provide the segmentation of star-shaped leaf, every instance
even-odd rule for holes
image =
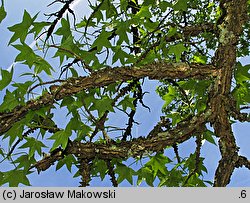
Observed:
[[[135,106],[134,108],[133,102],[135,99],[136,98],[131,98],[127,95],[123,100],[119,102],[118,106],[121,105],[122,105],[122,109],[125,111],[129,106],[132,110],[135,110]]]
[[[21,183],[27,186],[31,186],[29,181],[27,177],[25,176],[27,175],[25,171],[23,170],[11,170],[3,173],[3,178],[1,183],[2,185],[6,183],[9,183],[9,187],[16,187]]]
[[[151,167],[153,171],[154,176],[156,175],[159,170],[163,175],[167,174],[167,170],[165,165],[168,163],[173,162],[170,159],[162,154],[158,154],[152,157],[151,158],[145,165],[146,166]]]
[[[16,164],[18,164],[17,169],[19,169],[23,168],[24,171],[28,171],[31,165],[37,162],[36,161],[34,158],[34,156],[30,157],[28,156],[30,155],[25,155],[27,154],[23,155],[17,158],[14,162]]]
[[[176,58],[176,61],[179,62],[181,57],[181,54],[185,51],[187,50],[185,46],[181,43],[180,44],[174,45],[170,45],[169,52],[169,54],[174,54]]]
[[[51,149],[51,151],[52,151],[57,148],[57,147],[61,145],[63,149],[65,149],[67,145],[68,141],[68,139],[71,135],[71,131],[61,131],[63,130],[59,131],[52,135],[49,139],[55,140],[55,141]]]
[[[8,28],[10,30],[8,31],[14,32],[14,33],[9,42],[9,44],[13,43],[14,42],[18,39],[20,39],[20,40],[23,44],[25,40],[28,33],[28,31],[33,22],[35,18],[36,17],[32,18],[31,17],[30,15],[25,9],[22,22],[18,24],[16,24]]]
[[[115,173],[119,174],[118,175],[118,179],[117,180],[118,184],[122,182],[123,180],[127,180],[132,186],[133,182],[133,175],[137,174],[136,173],[132,168],[130,168],[123,164],[119,163],[116,166]]]
[[[1,77],[0,80],[0,91],[2,90],[7,86],[8,86],[12,79],[13,73],[13,69],[12,67],[10,72],[6,70],[4,70],[0,68]]]
[[[152,168],[151,170],[149,167],[143,167],[137,171],[138,177],[137,181],[137,185],[140,185],[143,180],[145,180],[148,185],[152,187],[154,186],[153,183],[155,179],[155,176],[153,174]]]
[[[26,137],[25,139],[27,142],[20,147],[18,148],[29,148],[29,158],[30,158],[35,154],[33,153],[38,152],[39,155],[41,155],[42,151],[41,152],[41,148],[45,148],[46,146],[40,141],[39,141],[32,137]]]

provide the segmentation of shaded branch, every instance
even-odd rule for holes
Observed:
[[[250,159],[249,161],[246,157],[242,156],[239,156],[238,160],[235,165],[236,168],[243,167],[244,166],[250,170]]]
[[[89,182],[91,181],[91,168],[92,164],[91,160],[87,159],[80,158],[79,160],[78,158],[79,164],[79,172],[81,176],[81,180],[82,180],[80,183],[80,187],[84,187],[89,186]]]
[[[111,178],[110,179],[114,187],[118,187],[118,184],[116,179],[114,170],[114,166],[112,165],[110,160],[107,160],[106,162],[108,170],[108,173]]]
[[[52,22],[49,28],[45,33],[48,33],[47,34],[45,41],[45,42],[51,37],[54,30],[57,24],[61,19],[63,17],[64,13],[68,11],[74,16],[74,21],[75,19],[75,17],[73,12],[70,8],[70,4],[73,3],[74,0],[70,0],[63,2],[59,0],[56,0],[50,4],[49,5],[49,6],[57,2],[61,2],[65,4],[64,5],[58,12],[47,15],[50,16],[56,16],[55,20]],[[44,33],[40,34],[43,35]]]
[[[200,131],[200,126],[204,126],[204,125],[211,114],[211,111],[207,111],[199,115],[193,117],[192,119],[180,122],[175,128],[165,132],[158,133],[158,135],[151,138],[140,137],[138,138],[134,138],[130,141],[123,141],[119,143],[111,142],[107,144],[87,142],[88,143],[82,143],[78,141],[69,142],[65,150],[58,149],[59,153],[52,154],[48,157],[46,157],[31,167],[39,169],[37,171],[45,170],[63,157],[62,154],[68,155],[70,154],[74,155],[80,159],[89,159],[93,160],[95,158],[106,160],[111,160],[115,158],[122,159],[124,160],[130,157],[140,157],[146,154],[156,152],[160,152],[166,148],[167,146],[171,146],[176,143],[181,143],[189,139],[198,131]]]

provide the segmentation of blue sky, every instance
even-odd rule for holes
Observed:
[[[11,46],[7,46],[9,40],[11,35],[7,28],[21,21],[24,9],[26,9],[32,16],[41,10],[39,18],[46,20],[43,16],[43,13],[49,13],[46,6],[53,1],[47,0],[25,0],[19,1],[13,0],[4,1],[7,12],[7,17],[0,25],[0,31],[1,35],[0,42],[0,67],[6,69],[12,64],[18,52]],[[161,107],[163,103],[160,97],[156,94],[154,90],[159,83],[155,81],[146,81],[143,90],[151,93],[145,95],[145,104],[149,105],[151,109],[151,113],[149,113],[147,109],[140,108],[140,109],[135,118],[142,124],[135,128],[134,134],[139,136],[142,135],[146,135],[157,122],[161,113]],[[38,175],[36,172],[29,176],[31,184],[34,186],[78,186],[79,180],[78,178],[72,179],[72,177],[76,170],[75,169],[71,175],[65,167],[55,173],[55,167],[51,167],[50,169]],[[214,173],[220,158],[218,149],[219,148],[205,141],[202,150],[202,156],[205,157],[205,164],[208,170],[208,174],[205,174],[205,179],[213,181]],[[249,134],[250,124],[244,123],[233,124],[233,128],[236,138],[237,145],[240,146],[240,153],[250,159],[250,152],[249,148],[250,138]],[[236,169],[233,175],[229,186],[250,186],[250,171],[244,168]],[[181,156],[187,156],[195,150],[195,144],[193,139],[179,146]],[[85,0],[80,0],[75,9],[76,15],[79,19],[83,12],[89,13],[86,9],[87,5]],[[91,186],[111,186],[109,179],[109,177],[103,182],[99,181],[99,178],[91,182]],[[15,64],[15,78],[23,71],[29,69],[21,64]],[[110,120],[117,124],[124,122],[122,116],[115,116]],[[249,57],[240,60],[244,64],[250,63]],[[7,170],[9,166],[0,164],[0,170]],[[174,157],[173,150],[169,150],[166,152],[170,157]],[[0,103],[2,100],[4,92],[0,92]],[[125,186],[129,186],[125,181],[120,185]],[[61,119],[63,116],[59,115],[57,119]],[[52,8],[56,9],[56,5]]]

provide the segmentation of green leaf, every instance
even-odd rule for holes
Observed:
[[[120,0],[120,6],[122,11],[127,11],[127,9],[129,1],[127,0]]]
[[[143,4],[142,5],[149,6],[152,5],[150,6],[154,6],[159,3],[158,2],[157,0],[146,0],[148,1],[143,1]]]
[[[235,99],[236,99],[238,109],[240,106],[241,105],[245,105],[249,103],[250,101],[250,82],[249,84],[250,78],[250,72],[249,74],[250,65],[248,65],[242,66],[239,62],[236,64],[236,68],[234,73],[234,77],[236,81],[236,87],[233,89],[232,94]]]
[[[33,156],[35,153],[36,151],[41,157],[42,151],[41,149],[47,147],[40,141],[39,141],[32,137],[26,137],[25,139],[27,142],[18,148],[29,148],[29,158],[33,157]]]
[[[67,168],[69,172],[71,172],[73,163],[75,165],[77,163],[76,160],[73,155],[68,155],[66,156],[57,163],[56,170],[59,170],[62,166],[66,165]]]
[[[195,152],[194,154],[191,153],[188,159],[185,161],[184,166],[186,168],[188,168],[189,172],[193,171],[193,170],[196,166],[196,156]],[[204,158],[202,157],[200,157],[199,160],[198,168],[196,172],[200,175],[201,175],[201,171],[203,171],[207,172],[207,170],[203,164]]]
[[[8,28],[11,32],[15,32],[14,33],[9,42],[9,44],[10,44],[14,42],[18,39],[20,39],[20,40],[23,44],[25,40],[28,33],[28,31],[30,27],[31,26],[34,19],[32,19],[29,13],[25,10],[24,13],[22,22],[18,24],[12,26]]]
[[[101,179],[101,180],[105,180],[104,179],[108,171],[107,167],[107,163],[106,165],[105,161],[97,159],[93,161],[93,165],[91,169],[91,173],[93,176],[97,176],[99,175]]]
[[[181,186],[181,182],[182,183],[184,179],[183,176],[183,172],[179,170],[176,170],[176,168],[173,168],[165,178],[163,178],[159,184],[159,186],[163,186],[164,185],[170,187],[177,187]]]
[[[120,106],[121,105],[123,110],[125,111],[128,107],[132,109],[133,110],[135,110],[135,108],[133,104],[133,100],[134,102],[135,98],[130,98],[128,94],[123,100],[119,102],[118,106]]]
[[[88,136],[89,138],[91,135],[90,133],[92,132],[92,128],[90,126],[86,125],[83,123],[81,123],[81,130],[78,130],[77,135],[77,140],[78,140],[80,141],[86,139],[84,138]]]
[[[203,135],[203,138],[209,142],[217,146],[217,145],[213,137],[214,135],[214,133],[212,131],[208,130],[206,130]]]
[[[67,106],[69,106],[75,102],[74,98],[69,96],[70,97],[64,97],[61,103],[60,107]]]
[[[0,24],[3,20],[3,18],[4,20],[7,15],[6,11],[5,11],[3,3],[2,2],[2,6],[0,8]]]
[[[127,59],[131,56],[130,55],[122,50],[120,47],[121,46],[118,46],[113,49],[115,54],[114,55],[112,59],[112,64],[113,64],[118,61],[120,61],[121,64],[124,65],[126,60]]]
[[[121,45],[124,42],[128,44],[129,44],[129,39],[127,33],[129,32],[129,28],[130,24],[126,21],[122,21],[121,19],[121,23],[120,21],[118,25],[117,23],[117,30],[114,32],[119,36],[119,40],[117,41],[117,45]]]
[[[164,1],[160,1],[159,6],[159,7],[164,13],[166,11],[169,6],[171,9],[172,5],[172,4],[168,2]]]
[[[89,28],[90,26],[94,26],[96,23],[90,19],[89,18],[89,22],[88,19],[84,16],[81,22],[80,20],[80,23],[77,23],[76,26],[78,28],[86,27],[88,24]]]
[[[137,185],[139,185],[143,182],[141,181],[146,181],[147,184],[152,187],[154,186],[153,183],[155,179],[155,176],[153,174],[153,170],[151,168],[147,167],[143,166],[145,167],[143,167],[137,171],[138,177],[137,181]]]
[[[36,38],[42,30],[43,29],[48,26],[52,24],[48,22],[34,22],[32,23],[33,27],[29,32],[30,33],[34,33],[34,37]]]
[[[71,130],[69,131],[73,130],[75,131],[83,129],[82,128],[82,122],[80,121],[79,120],[76,116],[72,117],[68,124],[67,123],[66,130]]]
[[[3,182],[4,180],[4,173],[0,171],[0,186],[1,186],[5,183]]]
[[[15,93],[11,92],[7,89],[5,94],[3,103],[0,106],[0,112],[2,112],[8,110],[10,111],[11,110],[15,107],[21,103],[19,101],[17,97],[16,99]]]
[[[115,170],[115,174],[116,173],[118,174],[118,178],[117,180],[118,184],[125,180],[127,180],[132,186],[133,184],[133,175],[137,174],[136,173],[133,169],[128,167],[125,165],[121,163],[117,163]]]
[[[177,27],[170,27],[170,28],[167,35],[169,38],[173,36],[177,33]]]
[[[109,36],[113,33],[112,32],[108,32],[104,30],[102,30],[102,31],[95,41],[94,42],[91,47],[92,48],[93,48],[97,47],[97,51],[101,51],[103,47],[107,48],[111,48],[112,47],[110,41],[108,40]]]
[[[181,43],[180,44],[174,45],[170,45],[169,48],[169,54],[174,54],[176,57],[176,62],[179,62],[181,57],[182,52],[186,51],[187,50],[185,46]]]
[[[162,97],[165,102],[163,106],[163,108],[166,108],[176,97],[177,92],[176,92],[175,88],[174,88],[171,86],[168,87],[168,92]]]
[[[78,77],[78,73],[74,68],[70,67],[69,69],[72,75],[72,77]]]
[[[97,110],[98,112],[99,117],[101,117],[105,112],[107,110],[111,112],[114,112],[114,109],[112,103],[113,105],[113,100],[111,99],[107,96],[104,96],[100,99],[95,99],[97,100],[93,102],[95,103],[90,107],[91,112],[93,110]]]
[[[250,84],[245,82],[246,83],[242,83],[238,84],[232,92],[233,97],[236,99],[238,109],[240,106],[241,105],[247,105],[250,101]]]
[[[35,54],[31,47],[24,43],[23,44],[13,45],[16,49],[20,51],[15,60],[15,62],[23,62],[23,63],[28,65],[31,68],[34,64],[35,68],[34,70],[35,72],[35,76],[43,71],[48,75],[51,76],[51,71],[55,71],[54,70],[50,64],[47,61],[41,57]]]
[[[34,82],[35,81],[27,81],[23,83],[16,83],[12,84],[13,87],[17,87],[16,88],[15,92],[17,92],[19,96],[20,97],[25,95],[26,94],[27,94],[28,89],[29,89]]]
[[[176,11],[187,11],[188,8],[187,3],[188,0],[179,0],[173,5],[173,9]]]
[[[148,19],[146,19],[144,23],[145,28],[149,31],[151,32],[155,31],[158,26],[159,26],[159,22],[154,22]]]
[[[150,11],[149,10],[149,6],[142,6],[140,10],[138,10],[140,11],[136,13],[135,18],[151,18],[152,16]]]
[[[20,52],[16,57],[15,62],[24,62],[24,64],[26,64],[31,68],[35,61],[36,61],[37,57],[33,50],[26,44],[25,43],[23,44],[14,45],[12,46],[16,48],[16,49],[20,51]]]
[[[101,6],[101,10],[105,10],[107,20],[108,19],[112,17],[117,15],[117,10],[114,5],[114,4],[109,1],[104,1],[107,3],[105,3]]]
[[[57,147],[62,146],[63,149],[65,149],[68,143],[68,139],[71,135],[71,131],[61,131],[63,130],[59,131],[54,134],[49,138],[47,139],[55,140],[55,141],[51,149],[51,151],[52,151],[57,148]]]
[[[250,65],[248,65],[242,66],[241,63],[238,62],[236,65],[236,70],[234,74],[234,76],[236,80],[237,83],[243,83],[247,81],[250,81],[250,75],[249,71],[250,69]]]
[[[13,73],[13,69],[12,67],[10,72],[6,70],[4,70],[0,68],[1,79],[0,82],[0,91],[2,90],[9,85],[12,79]]]
[[[198,55],[194,55],[194,61],[195,63],[206,64],[207,62],[207,56],[205,56],[197,54]]]
[[[63,36],[62,41],[62,42],[66,40],[68,37],[72,35],[71,32],[70,23],[67,15],[67,19],[63,18],[61,20],[61,27],[59,27],[57,31],[55,33],[56,35]]]
[[[206,187],[205,183],[199,178],[199,174],[197,173],[196,173],[192,175],[189,179],[186,185],[184,186],[191,187]]]
[[[54,70],[50,64],[45,60],[41,57],[40,56],[36,56],[36,60],[34,62],[35,67],[34,71],[36,75],[42,72],[43,70],[48,76],[52,76],[51,71],[55,71]]]
[[[25,185],[27,186],[31,186],[29,181],[27,177],[26,176],[26,171],[22,170],[12,170],[2,173],[4,174],[3,177],[2,184],[8,183],[9,185],[9,187],[17,187],[20,183]]]
[[[167,170],[165,165],[168,163],[173,162],[170,159],[162,154],[158,154],[152,157],[151,158],[145,165],[145,166],[150,167],[152,168],[153,174],[155,177],[159,170],[162,174],[166,175],[168,171]]]
[[[27,172],[31,169],[30,168],[31,165],[36,163],[36,161],[34,157],[35,156],[29,157],[29,155],[23,155],[19,157],[14,161],[15,164],[19,164],[17,165],[17,169],[19,169],[24,168],[22,169]]]
[[[5,134],[3,138],[5,138],[3,139],[9,138],[9,146],[11,146],[16,139],[17,138],[22,138],[22,136],[24,128],[24,123],[23,125],[22,121],[18,121],[20,122],[16,122]]]

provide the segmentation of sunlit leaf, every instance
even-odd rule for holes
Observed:
[[[172,162],[170,159],[162,154],[158,154],[152,157],[151,158],[145,165],[145,166],[149,166],[153,169],[152,170],[155,177],[158,172],[159,170],[161,173],[166,175],[167,171],[166,166],[166,164]]]
[[[0,91],[2,90],[9,85],[12,79],[13,73],[13,69],[12,67],[10,72],[6,70],[0,68],[1,79],[0,80]]]
[[[14,32],[14,33],[9,42],[9,44],[13,43],[14,42],[18,39],[20,39],[20,40],[23,44],[25,40],[28,33],[28,31],[34,20],[34,18],[32,19],[29,13],[25,10],[24,9],[23,19],[21,23],[17,24],[14,25],[8,28],[10,30],[8,31]]]
[[[7,15],[7,11],[6,13],[3,3],[0,8],[0,23],[4,20]]]
[[[188,49],[181,43],[180,44],[174,45],[170,45],[169,50],[169,54],[174,54],[176,58],[176,61],[179,62],[181,57],[181,54]]]
[[[71,135],[71,132],[69,131],[57,131],[56,133],[52,135],[49,139],[54,140],[55,140],[53,145],[51,149],[51,151],[52,151],[57,148],[57,147],[62,146],[63,149],[65,149],[68,143],[68,139]]]

